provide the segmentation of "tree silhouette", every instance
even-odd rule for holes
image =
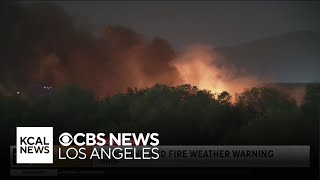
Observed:
[[[313,143],[317,133],[316,125],[319,120],[319,84],[314,84],[307,86],[304,102],[300,107],[288,94],[278,90],[264,87],[248,89],[241,93],[235,95],[235,99],[227,92],[217,93],[199,89],[195,86],[187,84],[174,87],[161,84],[156,84],[151,87],[141,89],[131,88],[125,93],[119,93],[101,100],[96,99],[92,93],[75,85],[54,89],[50,93],[29,99],[21,95],[9,96],[0,95],[0,115],[4,122],[3,129],[11,134],[9,139],[14,142],[16,126],[53,126],[56,134],[66,131],[75,132],[156,132],[160,133],[161,144],[300,144]]]

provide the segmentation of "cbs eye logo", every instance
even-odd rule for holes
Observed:
[[[73,140],[73,138],[71,134],[69,133],[65,133],[67,132],[63,133],[59,136],[59,141],[62,146],[67,146],[71,145],[71,144]]]

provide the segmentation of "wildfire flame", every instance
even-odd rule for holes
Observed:
[[[171,64],[176,67],[184,83],[196,85],[199,89],[205,89],[209,90],[214,93],[220,93],[226,91],[232,94],[243,91],[244,89],[259,85],[259,81],[256,77],[247,74],[241,73],[239,69],[227,63],[224,58],[213,51],[213,48],[204,46],[192,46],[183,51],[177,59]]]

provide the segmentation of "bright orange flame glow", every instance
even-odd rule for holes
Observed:
[[[245,88],[249,88],[260,84],[257,78],[253,76],[243,74],[241,75],[239,70],[233,66],[225,62],[224,59],[212,51],[212,48],[203,46],[196,46],[187,49],[175,60],[173,64],[177,69],[181,77],[185,84],[189,84],[196,85],[200,89],[205,89],[209,90],[213,93],[220,93],[224,91],[228,91],[231,95],[242,92]]]

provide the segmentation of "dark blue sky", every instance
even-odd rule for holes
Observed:
[[[68,1],[60,1],[56,3],[62,6],[66,12],[75,18],[77,22],[83,23],[88,25],[96,31],[100,31],[105,26],[110,24],[126,26],[148,37],[160,36],[166,39],[174,45],[174,47],[179,48],[189,44],[200,43],[210,44],[214,46],[221,46],[237,44],[241,42],[249,41],[281,33],[304,30],[320,31],[320,2],[312,1],[308,2],[284,1],[277,2],[259,1],[230,1],[226,2],[218,1],[185,1],[187,2],[179,1],[170,2],[158,1],[138,1],[130,2],[122,1],[118,2],[108,1]]]

